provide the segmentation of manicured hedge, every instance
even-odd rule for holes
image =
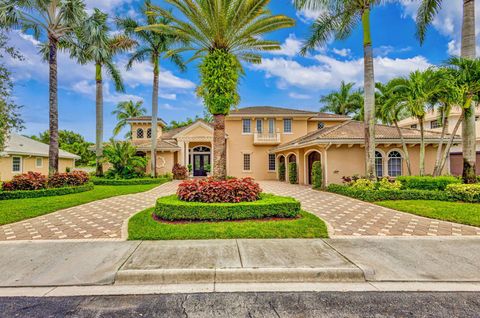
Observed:
[[[328,186],[327,190],[331,192],[370,202],[390,200],[429,200],[452,201],[456,201],[448,192],[435,190],[420,190],[416,189],[396,190],[377,190],[359,189],[344,185],[332,184]]]
[[[449,184],[460,184],[462,180],[453,176],[441,176],[437,177],[427,176],[400,176],[395,179],[402,183],[402,189],[435,190],[444,191]]]
[[[259,219],[271,217],[290,218],[296,217],[300,212],[300,202],[293,198],[276,196],[269,194],[260,194],[260,200],[252,202],[228,203],[210,203],[188,202],[182,201],[175,195],[158,198],[154,212],[157,217],[164,220],[173,221],[217,221],[232,220]]]
[[[296,184],[298,183],[298,179],[297,172],[298,174],[297,165],[295,162],[292,162],[288,164],[289,182],[292,184]]]
[[[451,184],[447,186],[446,192],[447,192],[452,196],[454,200],[458,201],[469,202],[473,203],[480,202],[480,184]]]
[[[131,185],[154,184],[162,184],[166,182],[171,181],[167,178],[147,178],[125,179],[112,179],[92,177],[91,180],[95,185],[108,185],[112,186]]]
[[[321,161],[315,161],[312,166],[312,184],[313,188],[318,189],[322,187],[323,185],[323,181],[322,170]]]
[[[27,198],[34,198],[52,196],[58,196],[89,191],[94,189],[93,183],[88,183],[80,186],[71,187],[55,188],[49,188],[38,190],[30,190],[8,191],[0,191],[0,200],[22,199]]]

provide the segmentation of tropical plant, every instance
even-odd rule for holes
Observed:
[[[363,92],[359,89],[353,90],[355,83],[346,83],[342,81],[339,89],[321,97],[320,102],[325,105],[319,110],[322,112],[328,112],[340,115],[353,115],[355,119],[360,119],[362,115],[363,101]]]
[[[175,64],[183,71],[185,66],[180,55],[176,53],[171,54],[167,54],[179,40],[178,36],[165,32],[154,32],[151,30],[138,30],[139,26],[144,26],[144,24],[131,18],[126,18],[122,19],[117,19],[117,25],[129,36],[139,42],[139,46],[131,55],[126,68],[130,70],[134,63],[149,60],[153,65],[153,82],[152,105],[152,140],[157,140],[158,112],[159,83],[160,65],[160,59],[168,59]],[[153,15],[149,13],[153,8],[150,0],[146,0],[141,11],[147,26],[157,25],[159,24],[169,26],[173,21],[166,17]],[[157,177],[156,160],[156,142],[151,142],[151,172],[153,177]]]
[[[58,140],[58,90],[57,67],[57,54],[59,42],[73,30],[85,16],[85,6],[82,0],[0,0],[0,24],[4,27],[21,29],[22,31],[31,30],[35,38],[39,40],[42,38],[47,40],[47,43],[42,46],[41,54],[48,59],[49,67],[49,128],[50,132],[49,159],[49,174],[55,174],[58,170],[59,153]]]
[[[214,177],[226,179],[226,164],[225,117],[233,106],[239,103],[237,89],[239,76],[242,71],[240,61],[258,63],[262,60],[258,52],[281,49],[278,42],[263,39],[265,34],[279,29],[294,26],[294,20],[283,15],[273,15],[266,8],[270,0],[205,0],[201,1],[181,0],[166,0],[165,2],[174,6],[181,14],[181,18],[174,17],[171,12],[157,7],[151,8],[158,14],[172,21],[172,25],[161,24],[142,27],[141,30],[152,30],[162,34],[166,32],[175,35],[185,44],[172,52],[168,55],[189,51],[194,51],[192,59],[202,58],[200,67],[201,79],[201,84],[198,89],[198,95],[202,97],[207,108],[214,118]]]
[[[146,110],[143,106],[143,101],[139,101],[135,102],[131,100],[127,101],[124,101],[117,104],[116,109],[112,113],[112,115],[116,115],[117,123],[113,131],[114,136],[117,136],[123,128],[127,125],[127,121],[129,118],[138,117],[142,116],[146,114]],[[132,135],[131,130],[130,130],[125,134],[125,138],[131,139]]]
[[[147,164],[147,159],[136,155],[136,149],[129,141],[116,141],[112,138],[109,144],[103,149],[104,155],[103,160],[111,164],[112,168],[108,170],[105,176],[108,178],[123,179],[129,179],[143,177],[145,168]]]
[[[166,128],[166,130],[170,130],[178,128],[180,128],[188,126],[192,124],[196,121],[198,120],[202,120],[208,123],[211,123],[213,119],[211,115],[208,112],[204,111],[204,113],[203,117],[201,117],[197,115],[193,118],[189,117],[187,117],[187,119],[183,121],[174,121],[176,120],[171,121],[169,125]]]
[[[364,66],[364,100],[365,146],[366,174],[369,178],[375,177],[375,86],[372,43],[371,37],[370,18],[371,9],[383,1],[380,0],[294,0],[295,5],[300,9],[315,10],[322,12],[312,26],[311,34],[300,53],[305,54],[311,50],[315,50],[320,45],[324,45],[333,37],[336,39],[342,40],[348,37],[354,29],[357,23],[361,20],[363,32]]]
[[[113,59],[115,55],[133,47],[135,42],[123,35],[119,35],[111,36],[111,31],[107,24],[108,15],[95,8],[93,13],[83,21],[79,27],[75,29],[74,36],[67,37],[61,44],[70,49],[72,58],[76,58],[80,64],[95,63],[96,97],[96,164],[96,175],[99,176],[103,175],[102,155],[103,137],[104,130],[103,121],[103,68],[105,68],[113,81],[116,90],[123,92],[124,88],[120,72],[114,64]]]
[[[470,110],[465,112],[462,121],[462,137],[463,145],[462,149],[464,161],[463,175],[466,182],[474,183],[477,180],[472,177],[476,169],[476,144],[475,103],[470,103]],[[475,1],[471,0],[463,0],[463,12],[461,38],[461,57],[472,59],[476,58],[476,36],[475,13]],[[427,29],[441,8],[443,0],[422,0],[417,15],[417,37],[422,44],[425,39]]]
[[[323,177],[321,161],[315,161],[312,166],[312,184],[313,188],[318,189],[322,188],[323,186]]]

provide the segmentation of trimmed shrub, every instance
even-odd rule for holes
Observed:
[[[429,200],[450,201],[454,201],[454,198],[448,193],[444,191],[432,190],[420,190],[416,189],[406,190],[396,190],[394,189],[390,190],[384,189],[386,190],[357,189],[351,186],[340,185],[336,184],[332,184],[328,186],[327,191],[343,195],[361,200],[370,202],[390,200]]]
[[[37,190],[31,190],[9,191],[0,191],[0,200],[22,199],[27,198],[34,198],[52,196],[58,196],[77,193],[89,191],[94,189],[93,183],[88,183],[83,185],[74,187],[52,188],[48,188]]]
[[[280,163],[279,166],[279,180],[283,182],[286,180],[286,170],[285,163]]]
[[[218,203],[228,203],[249,202],[258,200],[261,192],[262,191],[258,183],[254,182],[252,178],[222,180],[217,180],[213,178],[207,178],[203,179],[197,179],[185,181],[180,184],[177,191],[177,195],[180,200],[191,202]]]
[[[374,190],[375,188],[375,182],[371,181],[373,180],[365,179],[359,179],[357,180],[352,182],[351,186],[353,189],[364,190]]]
[[[378,182],[377,181],[376,188],[379,190],[401,190],[402,186],[401,182],[397,180],[390,180],[389,178],[385,177]]]
[[[172,169],[173,179],[178,180],[183,180],[187,179],[188,175],[188,169],[184,166],[181,165],[177,163],[174,166]]]
[[[171,180],[171,179],[165,177],[157,178],[151,178],[129,179],[116,179],[98,178],[94,177],[90,180],[96,185],[105,185],[116,186],[131,185],[154,184],[162,184]]]
[[[451,184],[447,186],[446,191],[452,198],[459,201],[470,202],[480,202],[480,184]]]
[[[14,176],[12,180],[8,182],[4,182],[2,185],[2,190],[5,191],[33,190],[38,190],[47,188],[47,177],[40,173],[34,172],[30,172]]]
[[[79,186],[85,184],[89,181],[89,176],[86,172],[82,171],[73,171],[75,172],[63,173],[57,173],[48,178],[48,188],[57,188],[66,187]]]
[[[261,194],[259,200],[252,202],[228,203],[216,203],[186,202],[181,200],[175,195],[163,197],[158,199],[155,207],[154,214],[159,218],[163,220],[174,221],[217,221],[232,220],[261,219],[270,217],[293,218],[297,216],[300,212],[300,202],[290,197],[281,197],[270,194]]]
[[[321,161],[315,161],[312,166],[312,184],[313,188],[318,189],[323,187],[323,183],[322,168]]]
[[[292,184],[296,184],[298,183],[297,168],[297,164],[294,162],[292,162],[288,164],[289,180],[290,183]]]
[[[441,176],[437,177],[427,176],[400,176],[395,178],[402,183],[403,189],[408,189],[431,190],[439,190],[444,191],[449,184],[457,184],[461,183],[461,179],[457,178],[453,176]]]

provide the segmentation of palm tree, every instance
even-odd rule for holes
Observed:
[[[344,39],[349,36],[357,23],[361,20],[363,32],[364,64],[364,111],[365,133],[365,151],[366,175],[372,178],[375,176],[375,87],[373,56],[370,23],[370,14],[372,7],[381,3],[381,0],[294,0],[295,5],[299,8],[305,9],[316,10],[322,9],[322,13],[313,24],[310,37],[305,43],[301,53],[305,54],[309,51],[314,49],[328,42],[332,36],[336,39]]]
[[[169,33],[177,36],[184,42],[183,46],[173,51],[169,54],[191,51],[195,52],[191,59],[201,58],[200,72],[201,84],[196,92],[202,97],[207,108],[214,118],[214,139],[213,143],[214,151],[214,165],[213,174],[215,178],[226,179],[226,158],[225,117],[233,106],[239,103],[237,89],[239,77],[243,70],[240,61],[260,63],[261,57],[258,52],[281,49],[278,42],[262,39],[265,34],[279,29],[294,26],[294,20],[283,15],[273,15],[266,8],[270,0],[205,0],[201,1],[183,0],[165,0],[172,5],[182,14],[182,18],[176,18],[168,11],[157,7],[153,8],[156,13],[172,21],[172,25],[159,24],[140,28],[140,30],[151,30],[161,33]]]
[[[463,175],[465,183],[476,183],[477,181],[473,174],[476,170],[476,144],[475,103],[470,103],[470,110],[464,114],[462,129],[462,137],[463,145],[462,149],[464,161]],[[476,55],[475,16],[475,0],[463,0],[463,13],[461,39],[461,57],[465,58],[474,59]],[[417,33],[420,43],[424,42],[428,26],[431,24],[434,18],[441,8],[442,0],[422,0],[417,15]]]
[[[129,118],[138,117],[142,116],[146,114],[146,110],[143,106],[143,101],[139,101],[135,102],[131,100],[129,101],[125,101],[118,103],[116,109],[112,113],[112,115],[116,115],[117,123],[113,131],[114,136],[117,136],[123,128],[127,125],[127,121]],[[130,139],[131,137],[131,131],[125,134],[125,138]]]
[[[124,91],[123,82],[119,71],[113,61],[115,55],[128,49],[134,46],[136,42],[123,35],[110,36],[110,29],[107,24],[108,15],[95,8],[91,16],[85,19],[80,27],[76,29],[75,36],[68,37],[62,44],[70,49],[72,58],[76,58],[80,64],[95,63],[96,99],[96,175],[99,176],[103,175],[102,157],[103,153],[102,147],[103,143],[103,77],[103,68],[105,67],[113,82],[117,91]]]
[[[406,78],[400,78],[395,81],[396,85],[394,89],[396,97],[395,102],[403,103],[413,117],[417,118],[419,124],[421,137],[420,148],[420,174],[421,176],[425,175],[425,159],[424,120],[426,113],[428,107],[433,107],[431,102],[434,95],[437,94],[438,87],[436,83],[438,79],[438,73],[431,69],[427,69],[426,71],[414,71]]]
[[[47,56],[49,67],[49,129],[50,133],[49,154],[49,174],[55,174],[58,170],[59,147],[58,134],[58,103],[57,54],[59,41],[69,34],[78,23],[82,20],[85,15],[85,6],[82,0],[0,0],[0,25],[10,27],[33,31],[33,35],[38,39],[42,37],[47,39],[47,42],[43,48],[43,54]]]
[[[156,150],[157,131],[158,121],[158,107],[160,59],[168,58],[182,70],[184,70],[185,66],[179,54],[166,55],[178,41],[178,37],[174,35],[163,32],[154,32],[150,30],[135,30],[144,24],[129,18],[117,19],[117,24],[119,28],[124,30],[127,35],[137,40],[141,44],[131,56],[127,65],[127,69],[131,69],[132,65],[137,62],[142,62],[148,59],[153,65],[153,82],[152,105],[152,133],[151,156],[151,172],[153,177],[157,177]],[[161,16],[154,16],[147,13],[153,8],[150,0],[146,0],[142,12],[147,25],[154,25],[158,24],[167,25],[171,24],[171,20]]]
[[[319,110],[322,112],[329,112],[340,115],[353,115],[358,118],[362,112],[363,104],[363,94],[361,90],[356,90],[352,92],[355,83],[346,83],[342,80],[339,90],[335,91],[321,97],[320,102],[325,105]]]
[[[403,133],[398,124],[399,121],[404,118],[407,112],[405,104],[398,99],[395,93],[395,88],[398,84],[398,79],[394,79],[385,84],[378,82],[376,84],[376,116],[385,124],[394,125],[400,137],[407,167],[408,173],[410,175],[412,174],[411,169],[411,163],[407,146],[404,138]]]

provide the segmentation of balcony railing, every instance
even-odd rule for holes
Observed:
[[[281,134],[279,133],[260,133],[256,132],[255,134],[254,132],[254,144],[259,145],[277,145],[281,143]]]

